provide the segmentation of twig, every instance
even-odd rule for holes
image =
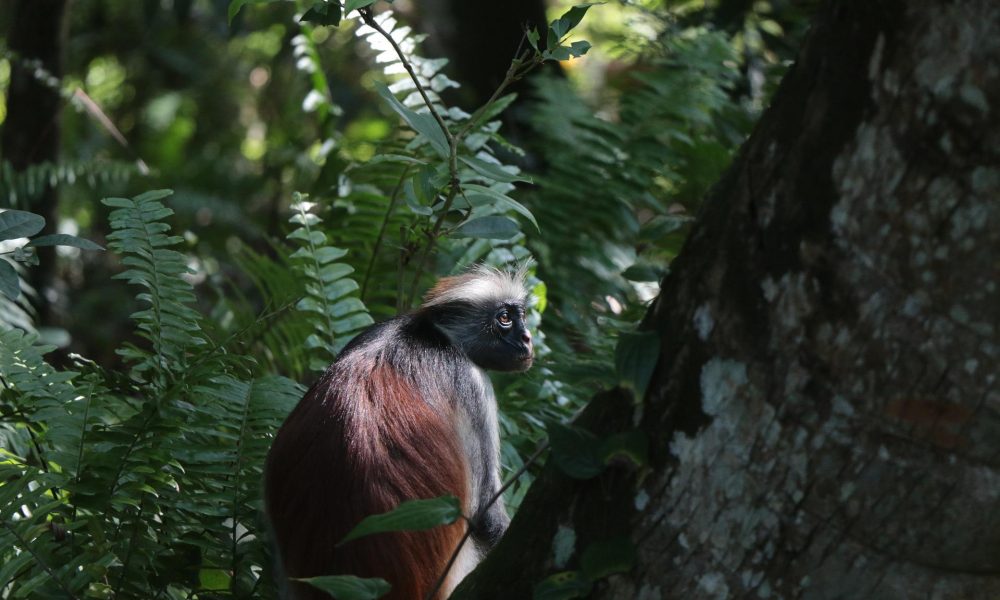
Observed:
[[[375,21],[373,12],[370,7],[358,9],[364,22],[364,23],[379,33],[390,43],[413,82],[432,115],[438,123],[450,145],[453,144],[454,138],[447,125],[431,101],[427,93],[416,74],[410,63],[406,58],[401,48],[392,36]]]
[[[548,440],[544,440],[536,450],[524,463],[497,491],[484,506],[480,508],[480,512],[483,512],[493,505],[511,485],[518,480],[521,475],[534,463],[549,446]],[[432,600],[435,595],[443,584],[456,560],[462,548],[472,534],[473,530],[471,521],[469,524],[465,533],[453,552],[443,571],[433,587],[425,598],[425,600]]]
[[[360,297],[362,301],[365,301],[366,292],[374,267],[375,262],[383,242],[385,233],[391,217],[397,205],[400,193],[403,187],[405,180],[412,168],[412,165],[407,165],[401,175],[390,197],[390,202],[388,206],[374,246],[372,250],[371,255],[360,290]]]

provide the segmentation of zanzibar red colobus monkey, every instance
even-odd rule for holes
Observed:
[[[363,517],[392,510],[405,500],[457,495],[471,521],[473,544],[466,543],[435,598],[445,598],[504,532],[510,520],[501,500],[488,504],[500,487],[497,403],[486,370],[519,371],[527,369],[533,361],[532,337],[525,324],[524,270],[514,274],[480,266],[464,274],[439,280],[417,311],[372,326],[353,339],[292,412],[279,431],[268,456],[265,477],[265,505],[286,577],[294,578],[339,574],[384,578],[392,584],[392,600],[423,600],[432,590],[465,532],[466,521],[425,531],[379,534],[336,545]],[[330,598],[319,590],[291,580],[288,589],[294,600]]]

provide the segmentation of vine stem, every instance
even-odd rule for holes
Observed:
[[[531,465],[535,463],[550,445],[546,439],[538,447],[535,451],[513,475],[499,488],[480,511],[484,511],[496,503],[506,490],[524,474]],[[442,585],[466,542],[471,537],[473,529],[470,521],[465,533],[453,552],[450,558],[435,584],[424,600],[432,600]]]

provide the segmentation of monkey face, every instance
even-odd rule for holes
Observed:
[[[533,351],[532,336],[525,323],[525,312],[523,304],[517,301],[499,303],[490,307],[479,307],[474,311],[479,314],[478,326],[467,329],[473,334],[465,336],[461,345],[470,359],[481,368],[502,371],[523,371],[529,369],[533,361]]]

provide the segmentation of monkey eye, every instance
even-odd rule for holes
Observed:
[[[507,310],[502,310],[497,314],[496,319],[497,323],[504,329],[511,327],[512,321]]]

